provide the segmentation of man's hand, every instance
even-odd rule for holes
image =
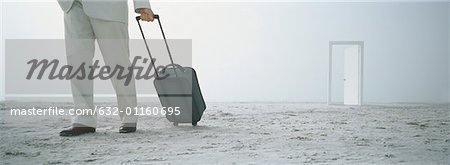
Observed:
[[[152,10],[148,8],[143,8],[139,10],[139,12],[141,15],[141,19],[145,21],[150,22],[148,21],[153,22],[154,20],[154,14]]]

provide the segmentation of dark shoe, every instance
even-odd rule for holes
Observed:
[[[61,136],[76,136],[88,133],[94,133],[96,129],[92,127],[72,127],[72,128],[65,130],[62,131],[58,134]]]
[[[123,126],[119,128],[119,133],[129,133],[136,132],[136,127],[123,127]]]

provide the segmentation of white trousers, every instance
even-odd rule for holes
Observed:
[[[82,2],[76,0],[69,12],[65,13],[64,19],[65,25],[65,36],[67,60],[68,64],[76,68],[85,62],[86,71],[89,71],[89,66],[93,63],[93,59],[95,51],[95,41],[96,39],[106,65],[114,68],[117,64],[125,68],[124,73],[129,71],[127,69],[131,64],[129,58],[129,44],[128,25],[121,22],[109,21],[92,18],[86,15],[83,8]],[[117,98],[119,114],[123,126],[136,126],[138,116],[132,115],[126,115],[126,107],[134,108],[137,104],[134,76],[128,86],[123,82],[127,79],[117,79],[117,76],[113,76],[111,79]],[[90,80],[86,78],[81,80],[74,78],[71,81],[71,87],[75,108],[84,108],[95,109],[93,97],[93,80]],[[97,127],[97,115],[87,114],[73,116],[72,124],[75,126],[82,126]]]

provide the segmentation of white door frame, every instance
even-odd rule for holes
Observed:
[[[6,60],[5,55],[4,42],[3,33],[0,37],[0,72],[0,101],[4,101],[6,96],[5,96],[6,91],[6,87],[5,82],[6,82],[5,77],[6,73],[5,68],[6,70],[5,63],[6,65],[5,58]],[[1,26],[4,24],[0,23],[0,27]],[[3,29],[0,28],[2,31]],[[2,3],[1,1],[0,3]],[[0,14],[1,16],[1,12]],[[1,30],[0,32],[1,34]]]
[[[364,41],[330,41],[329,44],[329,62],[328,79],[328,83],[327,104],[329,105],[333,104],[332,99],[332,90],[331,86],[332,80],[332,62],[333,46],[342,45],[355,45],[360,47],[359,60],[359,72],[358,77],[359,75],[359,80],[358,82],[359,86],[358,93],[359,91],[358,105],[362,105],[363,101],[363,74],[363,68],[364,46]]]

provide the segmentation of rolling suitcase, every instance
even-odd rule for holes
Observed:
[[[190,123],[195,127],[200,120],[206,108],[206,105],[202,95],[195,70],[190,67],[183,67],[174,63],[162,26],[159,15],[154,15],[154,18],[158,20],[160,28],[171,62],[171,64],[167,66],[158,73],[153,60],[151,60],[153,68],[154,68],[156,77],[154,81],[154,85],[161,103],[163,107],[166,107],[166,118],[176,126],[180,123]],[[150,58],[153,59],[140,23],[140,19],[139,15],[136,19]]]

